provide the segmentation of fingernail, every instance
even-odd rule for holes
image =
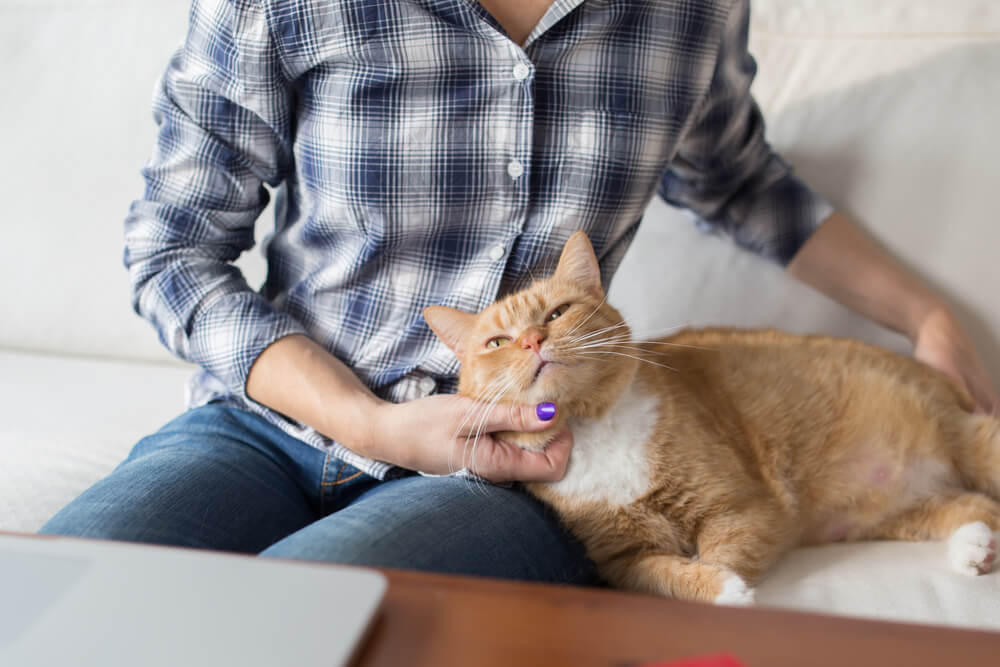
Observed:
[[[556,404],[549,402],[544,402],[536,405],[536,416],[543,421],[549,421],[555,417],[556,413]]]

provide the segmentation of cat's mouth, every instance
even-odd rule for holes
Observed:
[[[532,379],[532,383],[537,382],[540,378],[552,373],[555,369],[555,367],[559,365],[559,363],[541,359]]]

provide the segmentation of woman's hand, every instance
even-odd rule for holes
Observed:
[[[937,309],[927,315],[917,329],[914,339],[914,357],[949,376],[972,397],[978,411],[1000,416],[1000,397],[993,386],[972,342],[965,333],[955,317],[947,309]]]
[[[407,468],[435,474],[448,474],[466,468],[491,481],[557,481],[565,475],[573,436],[567,431],[559,435],[541,452],[527,451],[493,438],[490,433],[506,431],[537,432],[553,427],[555,416],[554,410],[536,410],[536,406],[486,405],[461,396],[437,395],[400,404],[388,403],[376,397],[349,368],[317,344],[301,334],[283,337],[265,349],[252,366],[246,385],[247,397],[310,426],[359,454]]]
[[[883,250],[869,235],[843,214],[835,211],[815,232],[787,267],[789,273],[842,304],[889,328],[906,335],[913,343],[915,358],[951,377],[972,399],[978,411],[1000,415],[1000,400],[972,343],[944,301],[932,289]]]
[[[529,451],[495,438],[490,434],[504,431],[535,432],[551,427],[552,414],[546,420],[539,416],[535,406],[496,404],[492,407],[465,397],[453,395],[437,395],[398,404],[382,403],[372,412],[370,429],[365,446],[359,453],[407,468],[433,474],[449,474],[465,468],[492,482],[521,481],[558,481],[565,475],[573,437],[568,430],[562,432],[542,451]]]

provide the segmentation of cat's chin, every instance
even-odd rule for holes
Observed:
[[[562,420],[557,418],[556,422],[549,428],[543,431],[531,433],[508,431],[494,433],[494,437],[529,451],[543,451],[547,445],[555,439],[562,429]]]

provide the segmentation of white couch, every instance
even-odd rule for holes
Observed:
[[[185,30],[187,2],[173,0],[0,0],[0,79],[5,83],[0,113],[0,183],[5,211],[0,251],[0,425],[0,530],[30,531],[123,458],[134,442],[182,410],[182,385],[191,369],[168,358],[150,327],[132,314],[121,256],[121,224],[129,202],[142,192],[138,171],[152,147],[154,129],[149,110],[152,85]],[[1000,218],[996,204],[1000,183],[1000,4],[994,0],[756,0],[751,43],[761,69],[754,90],[768,120],[770,138],[811,183],[857,219],[922,276],[950,296],[985,358],[995,382],[1000,382]],[[775,325],[792,330],[850,335],[906,352],[906,341],[850,313],[789,279],[781,270],[695,229],[684,216],[655,201],[615,282],[611,296],[642,334],[681,324]],[[1000,573],[972,579],[950,572],[940,544],[877,543],[804,549],[789,556],[759,588],[760,603],[868,616],[1000,629]],[[263,279],[262,261],[254,252],[241,261],[252,282]]]

